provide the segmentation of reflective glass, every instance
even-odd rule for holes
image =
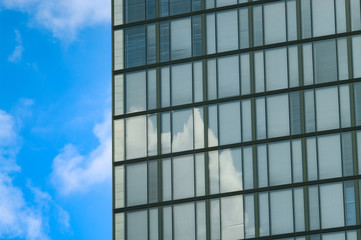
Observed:
[[[288,63],[289,71],[289,87],[295,87],[299,86],[299,71],[298,52],[298,47],[296,46],[290,46],[292,47],[288,47]]]
[[[218,151],[213,151],[208,153],[209,161],[209,177],[210,193],[213,194],[219,193],[219,187],[220,189],[219,182],[219,174],[220,174],[219,170]]]
[[[357,132],[356,139],[357,137],[357,151],[358,167],[358,172],[360,175],[361,171],[361,132]]]
[[[149,203],[153,203],[158,201],[158,162],[156,161],[150,161],[148,165],[148,201]]]
[[[361,67],[360,69],[361,63],[361,36],[356,36],[352,37],[352,47],[353,65],[353,70],[354,78],[359,77],[361,77]]]
[[[347,39],[345,38],[340,38],[338,39],[337,40],[337,45],[338,65],[338,76],[339,80],[345,80],[349,78],[349,70],[348,55],[348,51],[347,47],[348,47]]]
[[[306,140],[307,158],[307,171],[308,181],[318,180],[318,171],[317,156],[316,143],[316,139],[314,138],[309,138]]]
[[[350,94],[349,85],[342,85],[339,87],[340,103],[340,109],[341,123],[341,127],[350,127],[351,125],[351,115]]]
[[[148,86],[147,93],[147,100],[148,108],[149,110],[154,109],[157,107],[157,93],[156,74],[156,70],[154,69],[147,71],[147,88]]]
[[[162,197],[163,201],[167,201],[172,199],[172,170],[171,166],[172,164],[170,159],[163,159],[162,162]]]
[[[303,74],[304,80],[303,78],[304,84],[304,85],[308,85],[313,84],[313,61],[312,52],[312,48],[311,44],[304,44],[302,45],[303,49]]]
[[[189,156],[185,156],[173,158],[173,166],[172,164],[173,170],[173,199],[176,199],[192,197],[194,196],[194,166],[193,155],[187,155]]]
[[[259,51],[254,53],[254,59],[255,77],[254,75],[255,81],[255,91],[258,92],[263,92],[265,88],[264,77],[264,58],[263,51]]]
[[[336,20],[337,33],[346,32],[346,23],[347,25],[346,18],[346,5],[345,0],[337,0],[335,1],[336,7],[336,16],[337,22]]]
[[[220,221],[220,207],[219,200],[217,199],[210,201],[210,229],[211,229],[210,233],[211,237],[210,235],[211,240],[217,240],[221,238]]]
[[[344,208],[342,183],[334,183],[332,184],[328,184],[320,185],[320,192],[321,220],[321,224],[322,228],[331,228],[344,226]]]
[[[170,125],[171,127],[170,118],[170,114],[169,112],[167,113],[162,113],[161,116],[161,153],[169,153],[171,148],[171,132]]]
[[[300,134],[301,132],[301,122],[300,97],[299,92],[291,92],[289,93],[290,103],[290,116],[291,130],[291,134]]]
[[[218,145],[218,120],[217,122],[218,116],[217,105],[212,105],[208,107],[208,145],[209,147]]]
[[[262,7],[264,7],[264,24],[265,44],[269,44],[286,41],[286,19],[285,2],[278,2],[274,3],[266,4]]]
[[[143,211],[141,211],[131,212],[127,213],[127,239],[138,240],[147,240],[148,238],[148,227],[147,210]]]
[[[192,19],[192,27],[193,51],[193,56],[201,56],[203,53],[203,47],[202,28],[202,19],[200,15],[196,16],[193,16]]]
[[[361,126],[361,83],[355,83],[354,86],[354,95],[355,101],[354,99],[355,115],[355,124],[359,126],[360,124]]]
[[[161,68],[161,107],[166,107],[170,106],[170,71],[169,67],[163,67],[165,68]]]
[[[288,87],[287,54],[287,49],[285,48],[275,48],[277,49],[266,50],[265,53],[265,58],[266,80],[266,85],[267,91],[269,91],[286,88]]]
[[[139,117],[134,117],[126,119],[126,158],[128,159],[144,157],[147,155],[146,130],[146,116],[137,116]]]
[[[309,203],[308,201],[309,207],[309,220],[310,230],[315,230],[320,228],[320,214],[319,203],[318,186],[309,186],[308,189]]]
[[[337,233],[332,233],[322,234],[322,240],[335,240],[333,239],[341,240],[345,240],[345,234],[344,232],[341,232]]]
[[[124,1],[125,7],[125,18],[127,23],[144,20],[145,18],[145,11],[146,7],[145,4],[145,0],[126,0]]]
[[[172,207],[170,206],[163,208],[163,239],[171,240],[173,239],[172,235],[173,231],[172,226]]]
[[[302,34],[302,38],[307,38],[311,37],[311,10],[310,0],[301,0],[301,20]]]
[[[342,156],[343,170],[343,176],[350,176],[354,175],[353,160],[352,141],[352,134],[350,133],[351,132],[341,133]]]
[[[250,189],[254,187],[253,178],[253,154],[252,147],[246,147],[244,148],[243,149],[243,159],[244,169],[249,169],[248,171],[244,171],[244,189]]]
[[[240,65],[240,69],[241,73],[240,72],[241,80],[241,95],[248,94],[251,92],[250,67],[250,57],[249,53],[245,53],[240,55],[240,61],[241,61]]]
[[[332,34],[336,33],[335,32],[335,19],[334,0],[312,0],[312,9],[313,35],[314,37]]]
[[[216,64],[216,60],[214,59],[212,59],[207,61],[207,89],[208,95],[207,93],[208,100],[216,99],[217,97],[217,80],[216,75],[217,77],[216,70],[217,72]]]
[[[239,95],[240,91],[239,70],[239,59],[238,55],[234,55],[232,56],[222,57],[218,58],[218,97],[221,98]]]
[[[257,139],[264,139],[266,136],[266,125],[265,106],[265,99],[263,98],[257,98],[256,101],[256,125],[257,135]]]
[[[196,196],[201,196],[205,195],[205,163],[204,154],[202,153],[200,154],[195,155],[195,168],[196,168],[195,172],[196,190]]]
[[[346,225],[349,226],[356,225],[356,208],[355,193],[354,182],[352,181],[346,181],[348,182],[344,182],[344,193],[345,201],[346,221]]]
[[[187,18],[183,19],[175,20],[171,21],[171,59],[174,60],[184,58],[191,57],[192,48],[191,45],[191,34],[192,30],[191,25],[191,20],[190,18]]]
[[[327,40],[315,42],[313,45],[314,49],[314,63],[315,79],[315,83],[321,83],[328,82],[337,81],[337,70],[336,47],[336,43],[334,39],[330,40]]]
[[[158,209],[156,208],[154,208],[149,210],[149,240],[157,240],[159,236],[158,231]]]
[[[195,239],[195,214],[194,203],[188,203],[186,204],[181,204],[175,205],[173,209],[174,229],[174,239],[177,240],[183,240],[188,239],[190,240]]]
[[[173,112],[172,115],[172,152],[184,151],[187,150],[193,149],[193,118],[192,109],[188,109],[184,110],[178,110]]]
[[[234,143],[242,141],[241,140],[241,125],[240,116],[241,118],[240,111],[240,102],[238,101],[234,102],[219,104],[219,136],[220,144],[222,145]]]
[[[294,207],[294,211],[295,217],[294,215],[295,221],[295,231],[305,231],[305,225],[304,206],[304,196],[303,189],[302,187],[300,188],[295,188],[293,192]]]
[[[215,24],[215,14],[207,14],[206,17],[206,32],[207,50],[207,54],[211,54],[216,52],[216,44],[215,37],[216,39]]]
[[[193,109],[194,115],[193,119],[194,123],[194,148],[196,149],[203,148],[204,146],[204,117],[203,108],[201,107],[199,108],[195,108]]]
[[[125,51],[126,67],[134,67],[138,66],[145,65],[146,57],[146,50],[145,27],[143,26],[136,26],[138,27],[127,28],[125,31]]]
[[[191,4],[190,0],[169,0],[170,2],[170,15],[175,15],[185,13],[187,13],[191,11]]]
[[[339,110],[338,91],[337,87],[330,87],[324,88],[316,89],[316,108],[317,130],[319,131],[333,129],[339,127]]]
[[[358,0],[350,0],[350,4],[351,18],[351,30],[353,31],[357,30],[361,30],[361,18],[360,5],[360,1]]]
[[[292,159],[293,177],[293,182],[302,182],[303,180],[303,172],[302,147],[301,140],[296,140],[292,141]]]
[[[217,52],[221,52],[226,51],[238,49],[238,19],[237,10],[230,10],[232,11],[228,11],[217,13]]]
[[[126,107],[127,113],[142,111],[146,110],[146,74],[145,70],[140,72],[136,72],[132,73],[126,75]]]
[[[289,113],[288,94],[284,94],[280,95],[276,95],[267,97],[267,130],[268,136],[269,138],[274,137],[289,135]]]
[[[251,100],[249,99],[242,101],[242,138],[243,142],[252,140],[252,111]]]
[[[253,9],[253,46],[258,46],[263,45],[263,27],[262,6],[255,6],[251,9]]]
[[[258,175],[258,187],[267,187],[268,185],[268,171],[267,152],[267,146],[265,145],[258,145],[257,148],[257,157]]]
[[[193,82],[194,102],[198,102],[203,101],[203,69],[202,62],[200,61],[193,63]]]
[[[313,90],[309,90],[304,92],[305,110],[305,121],[306,133],[315,131],[315,113],[314,96],[314,92]]]
[[[155,24],[151,24],[147,26],[147,64],[151,64],[156,63],[156,26]]]
[[[275,143],[268,144],[269,170],[269,176],[270,186],[272,186],[290,183],[292,182],[291,161],[290,145],[289,141],[285,142]]]
[[[240,148],[233,149],[228,149],[221,151],[219,156],[220,174],[220,192],[229,192],[242,190],[243,186],[242,181],[242,153]]]
[[[319,178],[322,179],[341,177],[342,175],[341,153],[340,138],[340,134],[330,135],[322,136],[318,137],[318,152],[319,174]]]
[[[197,240],[206,240],[206,205],[204,201],[200,202],[197,202],[196,205],[197,209],[196,212],[197,216],[196,214],[197,228],[196,226],[197,232]]]
[[[249,25],[248,20],[249,22],[248,12],[248,8],[242,8],[240,9],[239,10],[239,24],[240,46],[241,49],[250,47],[249,46]]]
[[[297,13],[296,0],[288,0],[287,2],[286,0],[287,8],[287,27],[288,41],[297,40]]]
[[[269,235],[270,230],[269,221],[269,201],[268,192],[260,192],[259,195],[259,232],[260,236],[265,236]]]
[[[216,0],[216,7],[220,7],[234,4],[237,4],[237,0]]]
[[[243,214],[243,196],[235,196],[233,197],[227,197],[221,199],[221,218],[222,229],[221,233],[222,233],[221,239],[227,239],[231,240],[244,239],[244,230],[243,225],[244,227]],[[213,238],[216,239],[218,238]]]
[[[293,231],[293,217],[292,190],[280,190],[278,191],[274,191],[270,193],[270,208],[271,216],[270,220],[271,224],[271,231],[272,235],[288,233]]]
[[[255,215],[254,196],[252,195],[245,195],[244,199],[245,205],[245,224],[245,236],[246,238],[250,238],[255,237]]]
[[[183,64],[173,65],[171,69],[171,78],[172,100],[172,104],[173,106],[190,103],[192,102],[192,64],[190,63],[187,63]]]
[[[161,17],[170,15],[169,14],[169,0],[159,0],[159,16]]]
[[[159,27],[159,43],[160,61],[162,62],[169,61],[170,46],[169,33],[169,22],[167,21],[163,22],[160,22]],[[161,0],[163,1],[165,0]]]
[[[131,206],[135,205],[146,204],[147,202],[147,164],[145,163],[141,163],[139,164],[135,164],[127,165],[126,170],[126,187],[127,191],[126,196],[127,206]]]

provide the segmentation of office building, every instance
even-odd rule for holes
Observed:
[[[265,239],[290,240],[361,240],[360,204],[361,184],[361,17],[360,0],[123,0],[113,0],[112,36],[113,42],[113,188],[113,229],[114,240],[160,239],[165,240]]]

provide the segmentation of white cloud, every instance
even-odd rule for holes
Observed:
[[[45,240],[49,239],[48,234],[49,230],[49,216],[54,214],[59,216],[57,222],[66,230],[69,226],[69,215],[59,206],[52,199],[48,193],[44,192],[37,188],[33,187],[29,184],[26,189],[31,191],[29,197],[34,198],[32,202],[24,196],[23,189],[16,186],[13,182],[15,175],[20,171],[20,167],[16,163],[15,157],[19,147],[20,138],[16,132],[16,122],[12,116],[4,111],[0,110],[0,188],[0,239],[19,238],[24,238],[30,240]]]
[[[51,177],[52,182],[61,194],[66,195],[76,192],[85,191],[90,187],[96,184],[101,183],[111,178],[111,148],[112,150],[111,141],[111,126],[110,113],[106,112],[104,117],[104,121],[94,127],[93,132],[99,141],[99,145],[87,155],[81,155],[76,147],[72,144],[67,144],[55,158],[53,162],[53,170]]]
[[[0,4],[7,9],[12,9],[28,13],[31,17],[32,23],[44,27],[52,32],[54,36],[61,39],[70,40],[74,39],[79,29],[96,24],[110,21],[110,2],[102,0],[93,0],[89,1],[85,0],[10,0],[0,0]]]
[[[14,30],[16,36],[15,40],[17,44],[17,45],[12,53],[8,58],[9,61],[15,63],[21,61],[22,57],[22,54],[24,50],[22,43],[22,41],[20,33],[18,30]]]

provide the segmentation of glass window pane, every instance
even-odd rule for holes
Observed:
[[[195,170],[196,192],[196,196],[201,196],[205,195],[205,164],[204,153],[200,153],[202,154],[196,154],[195,157],[195,164],[196,172]]]
[[[160,57],[160,61],[162,62],[169,61],[169,50],[170,47],[169,42],[170,42],[169,37],[169,22],[167,21],[163,22],[160,22],[159,28],[159,35],[160,35],[159,39],[160,43],[159,45]]]
[[[295,224],[295,231],[305,231],[305,225],[304,206],[304,197],[303,188],[295,188],[293,194],[294,192],[294,199],[293,197],[294,202]]]
[[[141,211],[131,212],[127,213],[127,239],[138,240],[147,240],[148,238],[148,226],[147,211],[145,210],[146,211]]]
[[[267,91],[269,91],[286,88],[288,87],[287,54],[287,48],[279,48],[275,49],[267,50],[265,52],[265,57],[266,79],[266,85]]]
[[[241,49],[250,47],[249,46],[249,22],[248,24],[249,19],[248,12],[248,8],[240,8],[239,11],[239,23],[240,41],[240,47]]]
[[[289,111],[288,96],[287,94],[284,94],[280,95],[276,95],[267,97],[267,127],[268,137],[275,137],[289,135]]]
[[[126,168],[126,190],[127,188],[126,196],[127,206],[131,206],[135,205],[146,204],[147,202],[147,164],[145,163],[141,163],[139,164],[135,164],[127,165]]]
[[[120,208],[124,207],[125,186],[125,179],[124,166],[125,165],[121,166],[114,167],[114,196],[115,208]]]
[[[313,43],[314,51],[314,62],[315,78],[315,82],[318,83],[337,81],[337,70],[336,47],[336,43],[334,39],[330,40],[320,41]]]
[[[228,149],[221,151],[219,156],[220,172],[220,192],[229,192],[242,190],[242,153],[240,148],[233,149]]]
[[[222,57],[218,58],[218,97],[221,98],[239,95],[240,94],[239,77],[239,59],[238,55],[234,55],[232,56]]]
[[[354,99],[355,113],[355,121],[357,126],[361,125],[361,83],[355,83],[354,86],[354,95],[355,101]]]
[[[194,196],[194,166],[193,155],[188,155],[190,156],[185,156],[173,158],[173,199],[178,199],[192,197]]]
[[[238,49],[238,19],[237,10],[230,10],[232,11],[228,11],[217,13],[217,52],[221,52],[226,51]]]
[[[304,85],[308,85],[313,84],[313,61],[312,52],[312,48],[311,44],[303,44],[303,73],[304,77],[303,82],[304,80]]]
[[[298,51],[298,47],[296,46],[290,46],[292,47],[288,47],[288,55],[289,79],[289,86],[291,87],[295,87],[299,86],[299,72]]]
[[[126,29],[125,32],[125,53],[126,65],[129,69],[129,67],[134,67],[138,66],[145,65],[146,55],[146,50],[145,27],[143,26],[137,26],[139,27],[134,27]]]
[[[201,107],[199,108],[195,108],[193,109],[194,113],[194,148],[196,149],[203,148],[204,146],[204,117],[203,108]]]
[[[241,79],[241,93],[242,95],[247,94],[249,94],[251,90],[250,75],[250,57],[249,53],[245,53],[240,55],[241,65],[240,63]]]
[[[343,176],[342,175],[341,153],[340,138],[340,134],[330,135],[322,136],[318,137],[318,149],[319,171],[319,175],[320,179],[334,178]]]
[[[167,201],[172,199],[172,179],[171,160],[169,159],[163,159],[162,162],[162,197],[163,201]]]
[[[280,191],[274,191],[270,193],[271,228],[272,235],[288,233],[293,232],[293,217],[292,190],[282,190]]]
[[[308,188],[309,202],[309,218],[310,230],[315,230],[320,228],[320,222],[319,206],[319,201],[318,186],[311,186]]]
[[[260,236],[265,236],[269,235],[270,228],[269,223],[269,203],[268,192],[260,192],[259,195],[259,232]]]
[[[322,240],[335,240],[333,239],[341,240],[345,240],[345,233],[343,232],[340,232],[336,233],[332,233],[322,234]]]
[[[252,8],[253,10],[253,46],[258,46],[263,45],[263,23],[262,10],[262,6],[258,5],[257,7],[257,5]]]
[[[157,107],[157,91],[156,74],[156,70],[154,69],[147,71],[148,88],[147,93],[148,97],[147,101],[149,110],[154,109]]]
[[[263,51],[259,51],[254,53],[254,59],[255,77],[254,75],[255,81],[255,91],[258,92],[262,92],[265,90],[264,75],[264,56]]]
[[[163,208],[163,239],[167,239],[171,240],[173,239],[172,236],[173,229],[172,228],[172,207],[170,206]]]
[[[339,80],[345,80],[349,78],[349,74],[348,55],[348,47],[347,38],[341,38],[337,39],[337,47],[338,63],[338,67],[339,71],[338,72],[338,76]]]
[[[234,4],[237,4],[237,0],[216,0],[216,7],[220,7]]]
[[[209,161],[209,183],[210,193],[213,194],[219,193],[219,187],[220,189],[219,182],[219,174],[220,174],[219,170],[218,151],[213,151],[208,153]]]
[[[361,67],[360,69],[361,63],[361,36],[355,36],[357,37],[352,37],[352,47],[353,65],[353,70],[354,78],[359,77],[361,77]]]
[[[333,129],[339,127],[339,110],[338,91],[337,87],[330,87],[326,88],[316,89],[316,108],[317,130],[319,131]]]
[[[191,57],[192,48],[191,47],[191,34],[192,30],[191,25],[191,20],[190,18],[187,18],[183,19],[175,20],[171,21],[171,59],[174,60],[184,58]]]
[[[265,145],[258,145],[257,148],[257,157],[258,175],[258,187],[267,187],[268,185],[268,171],[267,152],[267,146]]]
[[[255,221],[254,196],[252,195],[247,195],[244,197],[245,205],[245,236],[246,238],[250,238],[255,237]]]
[[[346,132],[341,134],[342,146],[342,152],[343,172],[343,176],[350,176],[354,175],[353,160],[352,140],[352,137],[351,132]]]
[[[151,203],[158,202],[158,162],[156,161],[150,161],[148,164],[148,202]]]
[[[146,110],[146,72],[144,71],[140,71],[142,72],[138,72],[127,74],[126,77],[126,105],[127,113],[142,111]]]
[[[169,107],[170,105],[170,72],[169,67],[163,67],[165,68],[161,68],[161,107]]]
[[[185,13],[187,13],[191,11],[191,5],[190,0],[170,0],[170,15],[175,15]]]
[[[192,19],[192,25],[193,43],[193,56],[201,56],[203,53],[203,47],[202,28],[202,20],[201,15],[197,15],[199,16],[193,16]]]
[[[207,30],[206,32],[207,50],[207,54],[211,54],[216,52],[216,43],[215,38],[216,34],[215,29],[215,14],[207,14],[206,17],[206,26]]]
[[[361,131],[357,132],[357,150],[358,166],[358,173],[361,174],[361,132],[359,132]]]
[[[217,72],[216,64],[216,60],[214,59],[212,59],[207,61],[207,96],[208,100],[216,99],[217,97],[217,82],[216,75],[217,77],[216,70]]]
[[[243,196],[235,196],[233,197],[227,197],[221,199],[221,210],[222,238],[220,239],[227,239],[231,240],[242,239],[244,238],[244,232],[243,225],[244,227],[243,214]],[[218,238],[213,238],[216,239]]]
[[[336,33],[335,32],[335,19],[334,0],[312,0],[312,13],[313,31],[313,35],[314,37],[332,34]]]
[[[337,33],[339,33],[346,32],[347,28],[346,30],[346,7],[345,0],[337,0],[335,1],[336,5],[336,14],[337,22],[336,20],[337,28]]]
[[[212,105],[208,107],[208,145],[209,147],[214,146],[218,146],[218,120],[217,122],[218,116],[217,105]]]
[[[296,140],[292,141],[292,158],[293,176],[293,182],[302,182],[303,180],[303,173],[302,146],[301,140]]]
[[[286,41],[286,22],[285,3],[283,2],[276,2],[278,3],[265,4],[264,7],[264,28],[265,40],[265,44],[269,44]]]
[[[137,116],[139,117],[134,117],[126,119],[126,159],[145,157],[147,153],[146,132],[146,116]]]
[[[114,106],[114,113],[115,115],[119,115],[124,113],[124,75],[118,75],[114,76],[114,92],[113,96],[114,98],[113,102]]]
[[[168,153],[170,152],[171,140],[170,118],[170,114],[169,112],[167,113],[162,113],[161,116],[161,153]]]
[[[351,18],[351,30],[353,31],[357,30],[361,30],[361,18],[360,5],[360,1],[358,0],[350,0],[350,4]]]
[[[173,65],[171,69],[172,73],[171,75],[172,77],[172,81],[171,85],[172,91],[172,106],[173,106],[190,103],[192,102],[192,64],[190,63],[185,63],[187,64],[183,64]]]
[[[244,169],[247,169],[247,171],[244,171],[244,189],[250,189],[254,188],[253,177],[253,154],[252,147],[246,147],[244,148],[243,149],[243,159]]]
[[[241,140],[241,132],[240,109],[240,102],[238,101],[236,102],[235,102],[219,104],[219,136],[220,144],[222,145],[234,143],[242,141]]]
[[[200,61],[193,63],[193,84],[194,98],[194,102],[198,102],[203,101],[203,69],[202,62]]]
[[[206,205],[204,201],[202,201],[196,203],[197,210],[196,211],[197,217],[196,215],[197,227],[196,225],[197,233],[197,240],[206,240]]]
[[[264,139],[266,136],[266,125],[265,106],[265,99],[263,98],[257,98],[256,101],[256,125],[257,135],[257,139]]]
[[[252,111],[251,100],[249,99],[247,100],[243,100],[242,103],[242,138],[243,142],[252,140]]]
[[[159,236],[158,231],[158,209],[156,208],[149,210],[149,240],[157,240]]]
[[[182,204],[174,205],[173,211],[174,225],[174,239],[177,240],[189,239],[190,240],[195,239],[195,214],[194,203],[188,203],[186,204]]]
[[[344,219],[343,196],[342,183],[334,183],[330,184],[320,185],[320,195],[321,217],[321,224],[322,228],[331,228],[344,226]]]
[[[173,112],[172,115],[172,152],[182,151],[187,150],[193,149],[193,118],[192,109],[188,109],[184,110],[178,110]]]
[[[306,131],[307,133],[316,131],[315,130],[315,115],[314,96],[314,90],[304,91],[305,110],[305,123]]]
[[[145,20],[145,8],[146,8],[145,4],[145,0],[125,0],[125,15],[126,23],[128,23],[138,21]]]
[[[289,93],[290,101],[290,114],[291,130],[291,134],[300,134],[301,132],[301,123],[300,98],[299,92],[291,92]]]
[[[269,176],[270,186],[292,183],[291,166],[291,161],[290,144],[288,140],[287,142],[273,143],[268,145],[269,168]]]
[[[160,17],[168,16],[169,14],[169,0],[159,0],[159,13]]]
[[[156,63],[156,26],[155,24],[151,24],[147,26],[147,64],[151,64]]]
[[[306,140],[307,158],[307,171],[308,181],[318,180],[318,167],[317,160],[316,143],[316,139],[314,138],[309,138]]]
[[[302,34],[302,38],[307,38],[311,37],[311,11],[310,0],[301,0],[301,20]]]
[[[115,234],[115,240],[124,240],[125,230],[124,224],[125,220],[124,213],[116,213],[115,216],[115,222],[114,226],[115,230],[114,236]]]
[[[220,231],[220,207],[219,200],[217,199],[213,200],[210,200],[210,230],[210,236],[211,240],[216,240],[220,239],[221,235]]]
[[[156,0],[147,0],[147,19],[152,19],[156,17]]]
[[[296,0],[288,0],[290,1],[286,1],[287,5],[287,27],[288,37],[288,41],[297,40],[297,15]]]
[[[344,182],[344,193],[345,201],[346,221],[346,225],[349,226],[356,225],[356,208],[355,193],[354,182],[352,181],[346,181],[348,182]]]
[[[355,230],[351,231],[347,231],[346,235],[347,233],[347,240],[357,240],[357,231]]]
[[[114,162],[123,161],[124,159],[124,152],[125,154],[124,147],[125,136],[124,131],[124,120],[122,119],[118,120],[113,121],[113,123],[114,131],[113,129],[114,139]]]
[[[113,14],[114,14],[113,21],[114,25],[118,25],[123,24],[123,0],[116,0],[112,3],[114,3]]]

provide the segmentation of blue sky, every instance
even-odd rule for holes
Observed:
[[[0,239],[88,239],[111,239],[111,95],[110,1],[98,0],[0,0]]]

